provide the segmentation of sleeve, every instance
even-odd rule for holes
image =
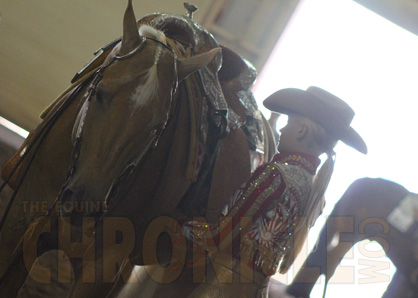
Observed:
[[[237,190],[230,200],[229,207],[219,224],[214,225],[197,223],[193,225],[193,238],[195,242],[204,244],[210,241],[215,242],[218,247],[227,247],[239,237],[241,229],[247,230],[251,229],[251,224],[261,216],[268,206],[272,205],[273,201],[280,199],[286,188],[286,183],[283,175],[278,167],[274,163],[269,163],[259,167],[245,184],[244,186]],[[244,217],[251,220],[243,220]]]
[[[259,166],[253,173],[247,182],[246,182],[239,188],[238,188],[230,198],[228,203],[223,210],[222,213],[223,216],[228,216],[228,215],[231,211],[231,209],[240,201],[238,200],[242,200],[244,192],[246,192],[249,188],[252,180],[257,180],[257,179],[263,172],[267,168],[267,164],[266,164]]]
[[[244,234],[240,244],[244,253],[240,256],[255,265],[267,275],[273,275],[276,273],[278,264],[288,252],[293,250],[292,238],[294,237],[295,225],[297,220],[298,212],[297,200],[293,196],[289,195],[290,191],[287,191],[276,199],[270,207],[263,211],[261,215],[256,219],[248,232]]]
[[[293,196],[283,195],[275,202],[274,207],[270,210],[266,210],[255,222],[249,234],[253,240],[257,242],[258,246],[263,246],[273,251],[286,250],[288,241],[293,235],[294,228],[299,208],[297,202]]]

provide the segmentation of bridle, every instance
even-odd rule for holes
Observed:
[[[43,123],[38,135],[34,135],[34,140],[28,144],[26,151],[21,157],[9,176],[5,182],[11,177],[28,153],[34,152],[22,176],[20,176],[17,187],[0,222],[0,232],[4,223],[17,192],[24,179],[34,157],[47,133],[61,114],[88,83],[87,89],[82,99],[83,106],[79,113],[81,114],[76,128],[71,157],[73,161],[68,170],[63,184],[54,202],[45,215],[50,216],[53,212],[57,203],[62,197],[63,192],[67,187],[76,172],[77,162],[79,158],[84,125],[92,98],[96,92],[99,84],[103,78],[103,74],[106,69],[115,62],[127,60],[139,52],[145,43],[141,42],[137,47],[128,53],[122,56],[118,54],[113,57],[109,63],[100,67],[72,90],[68,98],[61,103],[51,117],[49,121]],[[178,87],[179,82],[177,64],[177,56],[174,50],[168,45],[155,38],[142,36],[143,42],[148,39],[158,43],[172,53],[173,57],[173,62],[174,76],[171,92],[170,104],[165,121],[159,126],[150,131],[144,142],[145,146],[143,150],[139,152],[135,159],[124,166],[118,175],[111,184],[106,194],[104,202],[107,206],[111,199],[115,197],[119,190],[120,184],[127,179],[140,164],[145,160],[144,157],[157,147],[159,140],[172,116],[176,105],[174,97]],[[213,115],[214,119],[221,119],[219,125],[215,123],[220,132],[218,136],[215,148],[209,159],[209,164],[213,164],[217,155],[219,148],[219,139],[225,136],[226,132],[226,114],[221,111],[215,111]],[[22,255],[22,251],[13,258],[13,260],[0,280],[0,285],[4,280],[4,278],[13,266]],[[209,173],[208,169],[202,176],[201,181],[204,181]],[[196,189],[200,189],[202,182],[197,184],[192,193],[196,193]],[[198,81],[201,92],[205,92],[200,79]],[[101,220],[104,214],[96,217],[96,222]],[[112,42],[108,49],[115,46],[118,42]],[[34,144],[39,144],[33,151],[32,148]]]
[[[46,215],[49,216],[53,211],[56,204],[60,199],[63,192],[73,177],[76,170],[76,165],[79,157],[84,125],[92,98],[96,92],[97,88],[103,77],[104,71],[115,62],[127,60],[139,52],[143,48],[145,40],[150,40],[158,43],[170,51],[173,55],[173,65],[175,77],[173,81],[173,85],[171,89],[171,93],[170,104],[166,119],[160,126],[150,131],[144,142],[145,146],[144,148],[137,156],[134,160],[125,165],[118,175],[113,181],[110,186],[104,200],[106,207],[110,202],[110,201],[118,192],[120,184],[128,178],[143,159],[145,155],[155,148],[157,147],[160,138],[165,129],[170,117],[173,113],[174,108],[173,97],[178,87],[177,56],[172,48],[159,40],[151,37],[141,36],[142,40],[137,47],[125,55],[121,56],[119,54],[115,55],[109,63],[100,67],[95,73],[93,79],[81,101],[85,103],[80,111],[81,115],[75,135],[72,156],[72,160],[73,162],[68,171],[65,180],[55,201],[49,209]]]
[[[171,92],[170,104],[166,120],[158,127],[152,130],[146,139],[146,145],[143,151],[139,153],[135,160],[127,164],[115,179],[111,185],[105,199],[106,205],[117,194],[120,183],[126,179],[140,163],[145,155],[157,147],[159,139],[164,131],[167,124],[174,110],[173,96],[177,90],[178,84],[177,56],[173,49],[159,40],[151,37],[141,36],[142,40],[138,46],[130,52],[122,56],[115,55],[109,63],[99,68],[96,72],[85,79],[85,82],[92,78],[92,81],[83,97],[82,101],[84,106],[80,112],[82,113],[76,133],[72,154],[72,158],[73,162],[68,171],[64,182],[54,202],[45,215],[47,216],[51,215],[57,202],[59,201],[63,192],[72,178],[76,170],[76,164],[79,157],[84,124],[92,97],[95,93],[99,84],[103,77],[103,73],[109,66],[118,61],[122,61],[130,58],[141,50],[145,40],[149,39],[160,44],[167,49],[173,54],[174,72],[175,76]],[[25,158],[29,157],[29,153],[33,153],[26,168],[20,177],[14,192],[7,205],[0,221],[0,233],[4,225],[7,217],[18,191],[43,140],[57,119],[86,84],[81,83],[71,91],[71,95],[60,105],[48,121],[42,123],[39,128],[39,132],[28,145],[18,161],[0,187],[0,192],[2,191]],[[13,266],[22,255],[22,251],[16,254],[3,275],[0,280],[1,285],[8,274]],[[118,43],[111,43],[115,45]]]
[[[157,146],[160,137],[165,129],[167,123],[173,112],[174,108],[173,97],[177,89],[178,85],[177,56],[174,50],[169,46],[157,39],[150,37],[141,36],[142,40],[137,47],[125,55],[121,56],[119,54],[115,55],[109,63],[100,67],[96,72],[84,80],[87,81],[92,80],[81,102],[84,102],[83,107],[80,111],[82,114],[77,129],[72,152],[72,164],[67,172],[65,181],[61,187],[60,191],[51,207],[50,207],[45,215],[50,216],[62,193],[72,178],[76,170],[76,164],[79,157],[84,124],[92,97],[95,93],[99,84],[102,80],[104,71],[115,62],[129,59],[142,49],[146,40],[151,40],[158,43],[171,52],[174,58],[174,73],[175,77],[172,85],[169,111],[166,119],[162,125],[152,130],[146,140],[146,145],[144,150],[139,153],[135,160],[126,165],[113,182],[110,187],[105,199],[106,204],[110,203],[111,198],[115,196],[118,190],[120,183],[126,179],[139,164],[140,162],[147,153]],[[44,138],[55,122],[72,100],[81,90],[85,84],[80,83],[72,92],[69,98],[62,103],[48,121],[40,126],[39,132],[28,146],[8,176],[4,181],[0,187],[0,192],[2,191],[18,168],[29,155],[29,153],[33,153],[26,168],[20,178],[12,196],[9,201],[0,222],[0,233],[19,189]],[[118,42],[114,42],[111,46],[115,46]]]

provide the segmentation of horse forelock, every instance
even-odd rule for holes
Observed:
[[[165,44],[167,44],[166,42],[166,38],[165,34],[161,31],[154,28],[148,25],[144,24],[142,25],[141,25],[139,29],[139,33],[141,36],[148,37],[156,39]]]
[[[158,91],[159,84],[158,75],[158,68],[157,66],[163,53],[164,49],[162,45],[158,44],[156,48],[153,65],[149,69],[145,71],[143,77],[146,82],[136,88],[132,96],[132,100],[134,104],[134,107],[140,107],[145,105],[153,98],[157,95]],[[153,38],[165,44],[166,44],[166,38],[165,34],[161,31],[154,28],[148,25],[140,25],[139,32],[141,36]]]
[[[153,60],[152,65],[147,69],[138,74],[130,74],[111,78],[111,81],[115,83],[127,83],[133,80],[134,77],[140,75],[141,79],[141,85],[138,85],[133,91],[130,99],[133,104],[134,109],[143,106],[147,105],[149,101],[156,97],[159,88],[158,69],[158,65],[164,53],[164,46],[161,44],[154,41],[148,41],[156,44],[153,57],[148,57]],[[167,44],[166,36],[163,32],[148,25],[141,25],[139,29],[139,34],[144,37],[154,39],[162,43]],[[119,53],[121,44],[118,44],[112,51],[106,59],[104,63],[105,64],[109,63]]]
[[[151,68],[147,70],[144,76],[145,82],[144,84],[138,86],[135,90],[131,98],[135,108],[138,107],[144,106],[153,98],[157,95],[159,83],[158,78],[158,71],[157,64],[154,64]]]

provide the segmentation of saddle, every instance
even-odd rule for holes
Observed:
[[[233,129],[242,128],[245,132],[251,149],[264,152],[263,120],[253,95],[250,89],[257,77],[257,73],[253,65],[233,51],[224,46],[218,44],[212,34],[195,22],[188,16],[159,13],[155,13],[144,16],[137,21],[138,28],[143,24],[148,24],[155,28],[164,32],[167,37],[180,43],[185,49],[189,49],[191,55],[202,53],[218,47],[222,47],[222,56],[216,56],[208,66],[199,71],[199,75],[202,82],[203,91],[213,110],[213,115],[220,115],[227,118],[226,131]],[[122,39],[118,38],[95,52],[96,57],[92,60],[75,75],[72,80],[72,84],[78,81],[100,65],[112,49]],[[182,53],[184,57],[188,53]]]
[[[245,59],[226,47],[222,46],[222,54],[214,58],[210,64],[199,71],[197,80],[201,93],[206,100],[207,105],[203,109],[202,115],[192,115],[192,130],[197,134],[192,139],[190,146],[190,168],[198,162],[199,140],[207,140],[208,128],[203,126],[203,120],[206,116],[218,130],[217,135],[213,140],[220,143],[219,148],[213,166],[213,179],[208,202],[208,212],[213,209],[213,214],[219,215],[218,210],[222,208],[226,198],[233,194],[229,191],[239,187],[248,177],[251,171],[249,149],[264,154],[263,161],[268,161],[275,152],[274,142],[267,144],[264,140],[272,138],[272,134],[267,123],[259,111],[253,95],[250,89],[257,76],[255,68]],[[220,46],[214,37],[207,31],[187,16],[159,13],[155,13],[143,17],[137,21],[137,25],[148,24],[164,32],[172,44],[177,54],[184,57],[205,52]],[[70,91],[86,81],[103,62],[114,46],[120,42],[119,38],[99,49],[92,60],[76,74],[72,80],[72,85],[41,114],[41,119],[47,120],[54,112],[56,105],[60,103]],[[21,153],[29,141],[36,135],[36,130],[28,138],[23,146],[5,166],[2,175],[7,177],[18,161]],[[229,164],[232,174],[237,172],[236,166],[241,166],[241,176],[222,179],[230,174],[225,172],[225,164],[236,158],[241,155],[241,165]],[[9,183],[13,188],[16,182],[16,173]],[[194,111],[194,101],[189,99],[190,110]],[[234,148],[240,148],[240,152],[234,152]]]

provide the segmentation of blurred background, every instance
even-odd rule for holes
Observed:
[[[379,177],[394,181],[414,192],[418,192],[415,170],[418,165],[418,143],[415,130],[418,126],[416,112],[418,71],[418,2],[413,0],[196,0],[192,2],[199,7],[193,18],[215,35],[219,42],[238,52],[256,66],[259,76],[253,90],[261,108],[263,99],[278,89],[292,87],[305,89],[312,84],[321,87],[340,97],[352,106],[357,113],[352,125],[366,139],[370,154],[364,156],[342,145],[338,145],[336,169],[328,191],[325,211],[312,230],[305,250],[287,276],[276,276],[282,283],[290,283],[302,262],[314,244],[321,227],[337,201],[354,180],[363,177]],[[28,130],[34,129],[40,121],[39,114],[68,86],[74,74],[93,57],[93,52],[122,34],[122,18],[127,1],[95,0],[84,1],[42,0],[0,0],[0,123],[10,128],[0,127],[0,138],[5,146],[0,156],[8,156],[22,141]],[[346,256],[328,288],[326,297],[380,297],[396,269],[384,255],[381,247],[373,242],[354,247]],[[134,6],[137,18],[154,12],[185,13],[182,0],[134,0]],[[369,261],[380,266],[376,277],[366,274]],[[321,297],[322,281],[314,289],[313,298]],[[282,117],[278,126],[284,125],[286,118]],[[262,109],[268,119],[269,112]]]

